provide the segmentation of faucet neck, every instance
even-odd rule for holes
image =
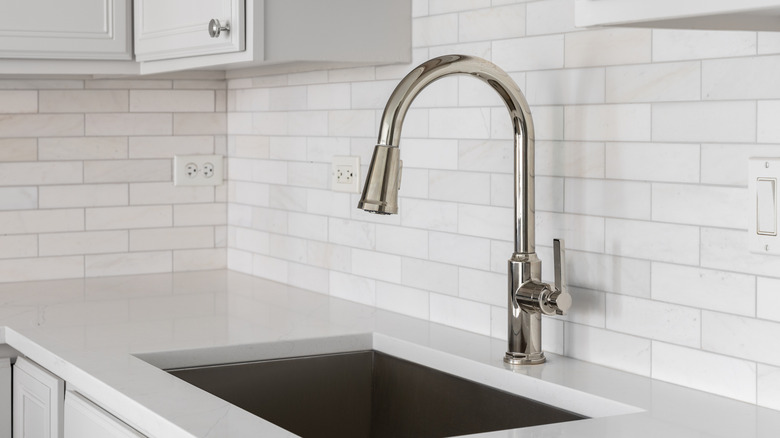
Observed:
[[[377,144],[398,147],[403,121],[409,107],[414,99],[426,86],[440,78],[454,74],[464,74],[477,77],[492,87],[500,96],[509,111],[514,135],[514,167],[515,185],[514,189],[515,235],[515,254],[531,254],[535,252],[534,149],[534,127],[529,106],[518,86],[508,74],[494,64],[480,58],[461,55],[447,55],[432,59],[422,64],[409,73],[398,85],[389,99],[382,116]]]

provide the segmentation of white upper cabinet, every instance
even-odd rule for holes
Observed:
[[[732,30],[749,30],[780,31],[780,0],[652,0],[575,0],[575,24],[580,27],[599,26],[652,27],[661,28]]]
[[[227,69],[271,66],[277,71],[298,71],[313,68],[407,62],[411,59],[411,0],[136,0],[135,21],[136,58],[141,62],[141,73],[150,73],[212,67]],[[228,25],[229,29],[212,38],[208,31],[211,18]]]
[[[131,41],[131,0],[0,0],[0,58],[33,59],[110,60],[132,60]]]
[[[245,8],[243,0],[135,0],[135,52],[137,61],[145,61],[244,51]],[[209,25],[212,20],[225,30],[210,33]]]

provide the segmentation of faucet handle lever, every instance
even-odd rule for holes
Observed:
[[[567,287],[565,277],[565,253],[564,244],[561,239],[553,239],[554,278],[555,282],[553,287],[549,288],[543,299],[541,309],[543,313],[550,315],[564,315],[569,309],[572,303],[572,299]]]

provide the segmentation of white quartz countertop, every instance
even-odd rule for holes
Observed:
[[[163,367],[212,364],[311,354],[376,349],[592,417],[586,420],[478,435],[491,438],[562,437],[596,438],[627,437],[780,437],[780,412],[551,354],[546,364],[510,369],[503,364],[504,342],[471,333],[225,270],[204,272],[4,284],[0,285],[0,325],[4,342],[66,381],[69,389],[75,389],[147,436],[159,438],[191,438],[286,437],[294,435],[173,377],[151,364]]]

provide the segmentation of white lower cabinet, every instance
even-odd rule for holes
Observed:
[[[64,438],[140,438],[144,436],[117,418],[75,391],[68,390],[65,396],[64,417]]]
[[[13,438],[62,438],[64,385],[64,381],[33,362],[22,357],[18,357],[13,367],[12,397],[13,401]]]

